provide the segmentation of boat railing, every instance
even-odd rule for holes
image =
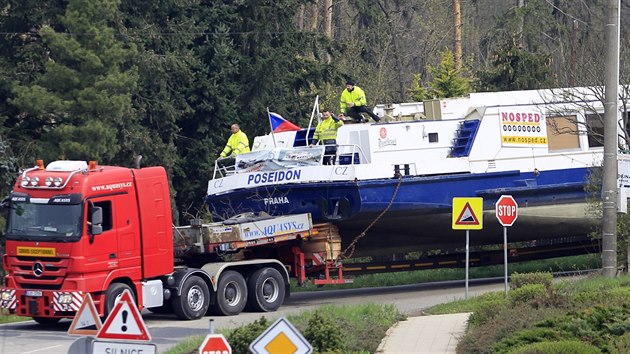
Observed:
[[[361,148],[361,147],[355,144],[336,144],[336,152],[331,154],[324,154],[325,159],[322,161],[333,161],[332,164],[339,165],[353,165],[370,163],[366,155]],[[214,170],[212,179],[222,178],[233,175],[239,172],[236,167],[236,159],[234,156],[216,159],[215,162]]]
[[[336,154],[335,164],[351,165],[360,164],[365,164],[370,162],[360,146],[353,144],[337,144],[337,149]],[[344,148],[342,153],[340,153],[341,148]],[[346,159],[349,158],[349,161]],[[350,150],[350,152],[347,151]],[[344,159],[341,158],[344,157]]]
[[[222,178],[236,173],[236,161],[234,157],[230,156],[231,157],[220,158],[216,159],[214,168],[213,179]]]

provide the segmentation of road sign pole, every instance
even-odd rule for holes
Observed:
[[[503,227],[504,231],[504,279],[505,293],[507,297],[508,289],[508,254],[507,231],[507,227],[505,226]]]
[[[465,299],[468,299],[469,289],[469,248],[469,235],[470,230],[479,230],[483,229],[483,197],[466,198],[454,197],[452,204],[453,208],[452,213],[452,230],[466,230],[465,279]]]
[[[466,253],[465,276],[465,297],[466,301],[468,299],[469,289],[469,230],[466,230],[466,247],[465,245]]]
[[[518,204],[511,195],[502,195],[497,201],[495,209],[496,216],[500,223],[503,227],[504,233],[504,274],[505,294],[507,297],[508,291],[508,266],[507,233],[507,227],[512,226],[517,218],[518,216]]]

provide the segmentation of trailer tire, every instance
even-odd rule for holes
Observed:
[[[129,290],[132,295],[133,300],[135,301],[134,294],[131,288],[127,284],[123,283],[113,283],[109,285],[109,286],[106,292],[105,299],[105,309],[104,318],[107,318],[113,309],[116,303],[120,298],[125,290]]]
[[[60,318],[37,317],[36,317],[33,317],[33,320],[39,324],[43,326],[49,326],[56,325],[60,320]]]
[[[245,280],[241,274],[235,271],[225,271],[220,277],[217,287],[216,302],[213,308],[213,313],[220,315],[224,315],[228,316],[237,315],[242,312],[246,305],[248,296],[247,287]]]
[[[188,320],[198,319],[204,316],[208,310],[210,295],[207,283],[201,278],[197,276],[189,276],[184,282],[182,286],[181,295],[175,295],[172,300],[171,304],[173,311],[179,319]]]
[[[267,267],[256,270],[248,279],[248,306],[252,311],[263,312],[270,312],[275,311],[281,306],[284,301],[285,295],[285,291],[284,280],[279,271],[273,268]]]

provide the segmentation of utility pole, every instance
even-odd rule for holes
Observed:
[[[615,277],[617,272],[617,235],[616,231],[617,217],[617,163],[617,134],[619,74],[619,20],[620,0],[608,0],[608,12],[605,35],[606,50],[605,67],[604,135],[603,188],[602,254],[603,276],[610,278]]]

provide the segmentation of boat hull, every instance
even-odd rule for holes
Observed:
[[[206,201],[215,218],[222,219],[239,213],[265,211],[272,215],[283,215],[299,213],[311,213],[314,222],[333,222],[339,227],[344,247],[356,238],[366,232],[357,245],[357,255],[382,254],[441,248],[456,248],[465,246],[465,231],[452,229],[452,201],[454,197],[482,197],[484,201],[483,229],[471,231],[471,244],[493,244],[502,243],[503,229],[494,215],[495,203],[502,194],[512,195],[519,205],[519,215],[515,224],[509,230],[509,242],[537,240],[570,236],[584,236],[591,232],[598,219],[588,217],[585,187],[589,172],[587,167],[526,173],[512,171],[489,173],[407,177],[358,181],[337,181],[297,183],[241,189],[220,194],[208,195]]]

